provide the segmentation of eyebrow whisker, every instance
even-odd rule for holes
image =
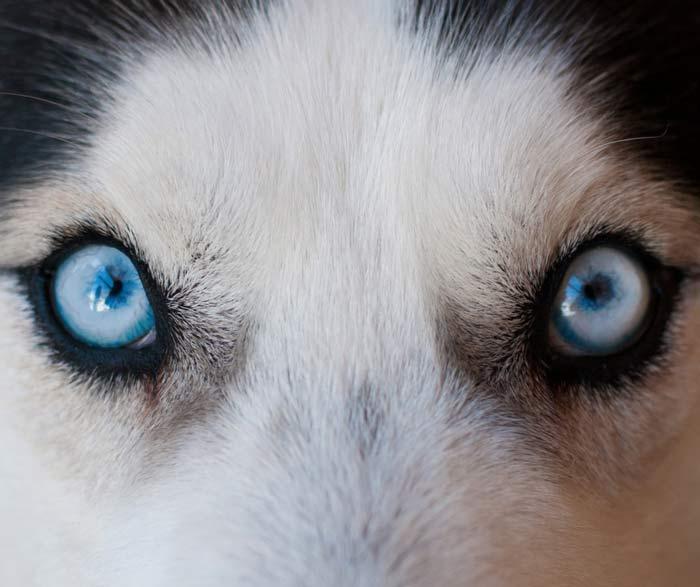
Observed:
[[[84,146],[79,143],[70,139],[67,137],[56,134],[41,131],[22,128],[0,126],[0,131],[24,133],[43,137],[62,142],[81,149]]]
[[[90,115],[75,108],[69,105],[50,99],[19,92],[7,91],[0,91],[0,97],[11,97],[25,99],[57,107],[63,110],[82,117],[87,120],[94,122],[98,121],[97,117]]]
[[[587,156],[594,155],[599,153],[609,146],[617,144],[655,140],[663,138],[668,135],[669,130],[668,125],[662,133],[655,135],[641,136],[618,139],[609,141],[595,146],[584,155]]]

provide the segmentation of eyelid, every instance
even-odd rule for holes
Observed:
[[[684,276],[687,281],[700,281],[700,265],[693,265],[683,272]]]
[[[667,326],[676,308],[677,302],[682,292],[682,285],[686,277],[686,272],[676,267],[664,264],[641,239],[631,233],[602,233],[598,230],[589,240],[579,241],[561,253],[543,276],[532,304],[530,313],[533,325],[528,344],[528,353],[533,367],[539,371],[552,390],[569,390],[582,385],[589,390],[624,389],[623,383],[634,381],[644,376],[651,364],[661,364],[671,342],[667,337]],[[573,259],[587,250],[602,245],[614,246],[632,255],[651,272],[653,289],[658,308],[650,324],[648,333],[640,343],[622,355],[601,358],[595,357],[565,357],[552,348],[548,341],[549,313],[558,290],[558,286]]]
[[[115,376],[129,379],[155,375],[171,353],[174,344],[173,325],[167,303],[168,296],[165,289],[154,278],[148,265],[126,245],[102,234],[85,233],[77,240],[58,239],[62,245],[37,264],[19,270],[21,282],[34,309],[34,319],[38,334],[46,342],[44,346],[52,358],[77,373],[93,377],[103,377],[107,383],[113,382]],[[58,323],[48,302],[48,287],[60,262],[73,252],[89,244],[107,245],[121,250],[133,261],[152,305],[156,321],[157,341],[146,348],[120,348],[113,350],[91,349],[75,343]]]
[[[155,342],[157,338],[157,331],[154,326],[147,334],[140,339],[131,344],[127,347],[135,350],[139,350],[145,348],[149,346]]]

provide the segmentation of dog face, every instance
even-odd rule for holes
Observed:
[[[700,471],[694,462],[700,445],[700,329],[698,167],[697,11],[673,2],[662,15],[644,3],[635,8],[532,6],[526,3],[318,1],[61,3],[60,8],[2,0],[0,48],[11,58],[0,66],[0,374],[0,536],[2,585],[410,586],[427,585],[690,585],[700,570]],[[96,264],[122,267],[139,289],[148,331],[134,343],[105,342],[133,316],[127,312],[96,333],[97,310],[83,320],[81,278]]]

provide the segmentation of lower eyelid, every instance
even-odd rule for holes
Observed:
[[[128,345],[127,349],[128,348],[136,350],[142,349],[156,342],[157,336],[157,332],[155,326],[145,335],[138,340]]]

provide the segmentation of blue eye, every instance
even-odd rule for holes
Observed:
[[[136,267],[127,255],[117,248],[104,245],[89,245],[70,255],[57,267],[50,289],[55,314],[67,332],[76,339],[88,346],[101,349],[132,348],[143,348],[152,344],[156,337],[154,313]]]
[[[635,258],[621,250],[612,247],[600,246],[584,252],[574,259],[563,278],[556,296],[550,320],[549,333],[554,347],[566,355],[600,357],[622,352],[634,344],[645,331],[652,304],[652,286],[646,270]]]

